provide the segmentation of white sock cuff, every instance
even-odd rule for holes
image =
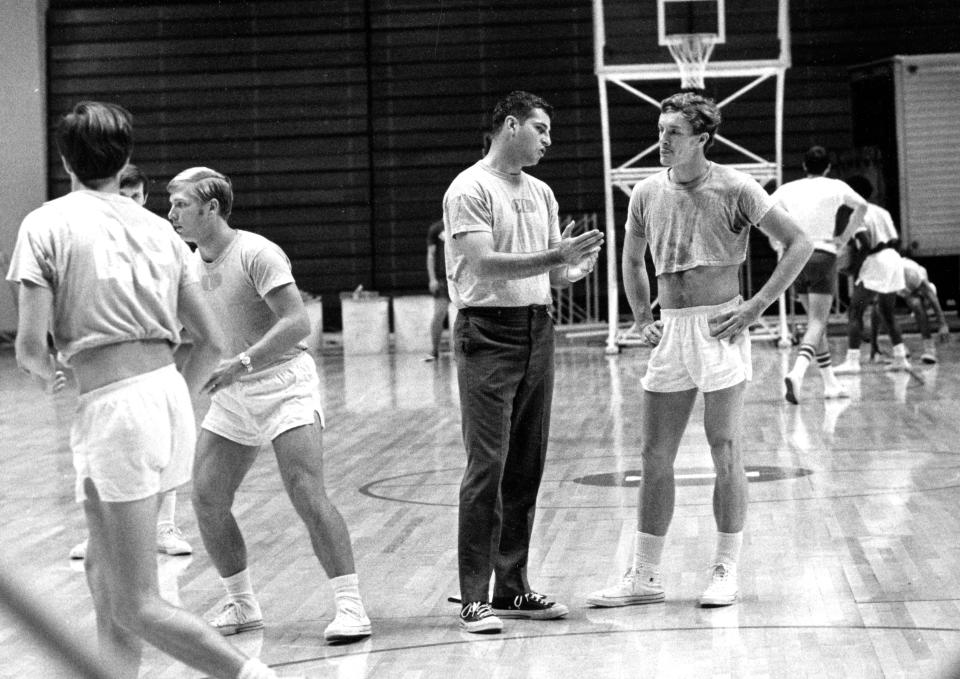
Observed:
[[[730,565],[736,565],[739,561],[743,538],[743,532],[731,533],[717,532],[717,539],[716,554],[714,563],[722,563]]]
[[[276,674],[272,669],[257,658],[250,658],[247,659],[241,668],[236,679],[276,679]]]
[[[359,594],[359,579],[357,573],[351,573],[332,578],[330,582],[335,594],[344,593],[352,593]]]
[[[654,567],[659,567],[662,557],[666,537],[649,534],[637,530],[635,540],[634,567],[638,567],[642,564]]]
[[[905,344],[901,343],[893,346],[893,356],[898,357],[906,357],[906,349]]]
[[[232,597],[247,596],[251,598],[255,598],[249,569],[247,568],[231,576],[220,578],[228,594]]]

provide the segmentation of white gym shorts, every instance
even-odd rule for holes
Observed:
[[[293,428],[314,423],[314,413],[318,414],[322,427],[324,422],[319,390],[319,378],[314,361],[307,352],[302,352],[296,357],[236,381],[212,395],[210,408],[202,424],[203,429],[245,446],[260,446],[269,443],[279,435]]]
[[[675,309],[660,309],[663,328],[661,340],[651,353],[645,375],[641,380],[642,388],[652,392],[677,392],[696,388],[703,392],[718,391],[752,379],[751,346],[748,330],[742,331],[733,342],[711,338],[707,320],[719,313],[735,308],[743,302],[739,296],[723,304]]]
[[[86,478],[93,480],[102,501],[121,502],[138,500],[171,490],[189,481],[191,477],[196,438],[195,420],[188,389],[181,375],[172,363],[162,368],[114,382],[81,395],[70,438],[76,477],[76,501],[83,502],[85,498],[83,483]]]

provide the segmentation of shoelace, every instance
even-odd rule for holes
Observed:
[[[357,619],[364,617],[364,611],[361,605],[352,601],[348,600],[338,603],[336,617],[340,617],[342,616]]]
[[[490,605],[484,602],[472,602],[463,609],[460,614],[462,618],[475,617],[479,619],[485,618],[493,615]]]
[[[729,578],[730,572],[728,568],[723,564],[718,564],[714,566],[713,571],[712,577],[714,580],[725,581]]]
[[[234,613],[233,618],[239,622],[242,622],[246,617],[243,612],[240,603],[236,601],[230,601],[224,605],[219,614],[214,618],[215,622],[225,621],[232,611]]]
[[[535,592],[530,592],[516,596],[514,600],[514,605],[518,608],[522,606],[525,601],[529,601],[543,605],[546,603],[546,596]]]

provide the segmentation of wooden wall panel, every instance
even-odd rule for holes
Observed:
[[[481,156],[481,135],[495,101],[512,89],[531,89],[554,104],[553,147],[533,173],[553,186],[564,213],[603,212],[602,154],[590,0],[530,0],[510,4],[492,0],[287,0],[271,1],[51,0],[48,23],[51,121],[80,98],[103,98],[125,104],[137,116],[137,159],[157,181],[149,207],[165,212],[164,182],[187,165],[208,164],[230,173],[237,186],[236,226],[262,232],[288,250],[302,288],[325,295],[326,321],[337,324],[337,292],[362,284],[389,294],[426,290],[425,231],[440,214],[442,193],[456,174]],[[799,177],[802,154],[812,144],[820,142],[842,157],[853,145],[848,67],[899,54],[959,51],[956,0],[791,0],[793,64],[786,78],[785,179]],[[655,43],[655,0],[607,0],[608,63],[665,62],[671,57]],[[717,47],[715,58],[737,59],[775,56],[775,3],[771,0],[728,0],[728,28],[740,43]],[[773,98],[765,83],[726,110],[722,134],[751,148],[772,148]],[[611,87],[611,122],[620,161],[655,141],[656,109],[637,108],[635,99]],[[755,278],[762,280],[772,261],[761,238],[756,245]],[[66,191],[65,178],[51,151],[51,196]],[[707,92],[719,97],[730,93],[732,84],[711,80]],[[626,201],[617,193],[617,218],[621,228]],[[679,83],[660,83],[658,96],[668,96]],[[718,162],[739,159],[717,147]]]
[[[290,257],[301,288],[334,299],[337,291],[372,282],[371,254],[370,163],[365,15],[362,5],[346,0],[263,2],[156,2],[122,3],[52,2],[48,17],[49,99],[51,123],[80,99],[102,99],[122,104],[135,115],[136,143],[133,159],[154,179],[149,207],[163,215],[166,211],[165,181],[187,166],[208,165],[230,175],[236,190],[233,226],[258,232],[279,243]],[[63,194],[69,187],[51,146],[51,196]]]

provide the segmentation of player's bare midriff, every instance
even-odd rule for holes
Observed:
[[[658,298],[661,308],[674,309],[713,305],[725,303],[740,294],[739,264],[723,266],[702,266],[679,272],[660,274],[658,278]]]
[[[80,352],[73,356],[70,362],[81,394],[117,381],[156,370],[174,362],[170,343],[162,340],[138,341],[121,342],[88,349]]]

